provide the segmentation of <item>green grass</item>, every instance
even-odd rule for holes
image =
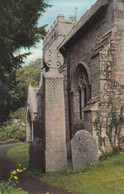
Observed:
[[[28,153],[29,145],[28,143],[23,143],[25,144],[21,144],[13,147],[7,150],[6,153],[7,157],[11,159],[11,160],[17,164],[22,164],[22,166],[28,169],[29,163],[29,157]]]
[[[4,193],[5,194],[27,194],[27,192],[19,189],[18,187],[18,189],[11,186],[10,185],[6,186],[5,187],[5,183],[0,183],[0,194]]]
[[[31,172],[29,171],[31,173],[35,176],[52,185],[58,186],[62,188],[65,188],[69,190],[74,192],[76,194],[123,194],[124,192],[124,152],[121,152],[116,155],[109,157],[105,160],[104,161],[100,161],[98,166],[94,167],[92,166],[87,169],[82,169],[77,171],[73,171],[71,168],[71,163],[69,162],[68,166],[67,171],[63,171],[48,173],[41,173],[40,170],[35,170]],[[7,151],[7,156],[12,160],[18,164],[22,164],[22,166],[27,168],[28,170],[28,149],[29,145],[27,144],[24,144],[13,147]]]

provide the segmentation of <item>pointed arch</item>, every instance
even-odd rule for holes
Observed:
[[[72,86],[71,87],[72,91],[73,91],[76,85],[76,83],[78,80],[79,74],[82,72],[83,73],[85,77],[87,77],[88,84],[91,85],[91,76],[89,67],[85,64],[87,63],[80,62],[76,67],[73,74],[72,82]]]
[[[87,105],[88,102],[91,97],[91,78],[89,68],[86,64],[79,63],[76,68],[73,75],[72,81],[71,90],[73,94],[72,102],[73,116],[74,120],[84,120],[84,110]]]

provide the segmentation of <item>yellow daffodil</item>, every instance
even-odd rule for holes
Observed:
[[[26,170],[26,168],[23,168],[23,170]]]
[[[14,179],[18,179],[18,177],[16,176],[14,176]]]
[[[13,174],[13,175],[17,173],[17,171],[15,170],[10,173]]]
[[[17,169],[17,172],[22,172],[22,170],[21,169]]]
[[[21,166],[21,164],[18,164],[18,166]]]
[[[10,180],[13,176],[14,175],[10,175]]]

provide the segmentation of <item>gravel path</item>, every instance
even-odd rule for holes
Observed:
[[[54,194],[67,194],[71,193],[72,194],[72,192],[69,192],[65,190],[61,190],[55,187],[53,187],[36,179],[35,179],[23,172],[19,176],[19,187],[20,187],[24,190],[28,191],[29,194],[33,193],[36,194],[47,194],[45,193]],[[4,154],[7,149],[15,145],[16,144],[8,144],[6,145],[0,145],[0,181],[7,181],[10,175],[10,172],[18,167],[17,166],[17,165],[12,162],[6,158]]]

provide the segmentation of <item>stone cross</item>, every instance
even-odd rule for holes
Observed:
[[[54,69],[58,69],[62,64],[63,66],[63,58],[59,51],[57,49],[51,48],[49,49],[45,52],[44,58],[45,64],[46,62],[47,67]]]

